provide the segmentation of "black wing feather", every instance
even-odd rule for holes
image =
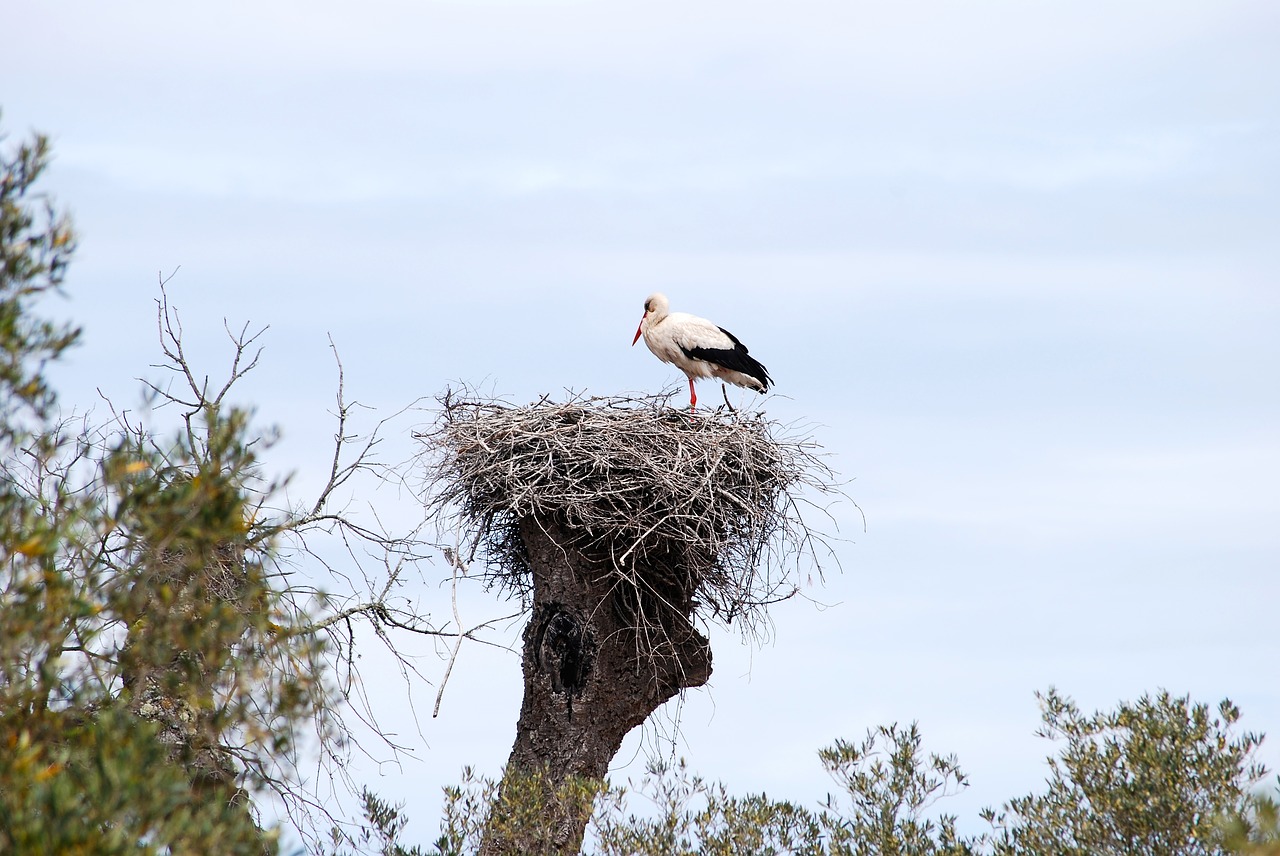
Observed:
[[[745,374],[758,380],[766,392],[772,381],[767,370],[759,361],[749,355],[748,349],[731,333],[723,328],[718,328],[733,342],[735,347],[731,349],[698,348],[680,348],[687,357],[713,363],[727,369]]]

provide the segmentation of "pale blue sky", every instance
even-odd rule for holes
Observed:
[[[84,239],[64,309],[87,326],[86,343],[61,371],[68,403],[92,404],[95,387],[128,404],[156,356],[152,307],[158,272],[182,267],[171,288],[197,355],[219,354],[222,317],[271,325],[262,366],[243,393],[286,438],[270,455],[301,492],[318,481],[334,387],[328,335],[344,355],[349,395],[387,412],[460,380],[523,402],[567,387],[596,394],[661,389],[683,379],[630,340],[650,291],[732,329],[772,371],[778,391],[762,405],[779,422],[809,424],[868,519],[843,506],[839,572],[810,596],[838,606],[820,611],[799,601],[775,609],[775,640],[757,651],[718,635],[713,686],[686,698],[677,753],[733,789],[817,801],[829,789],[813,752],[882,722],[920,720],[929,750],[957,753],[973,787],[947,805],[976,830],[976,808],[1037,788],[1044,776],[1033,691],[1055,685],[1091,709],[1163,687],[1208,701],[1231,695],[1251,729],[1277,732],[1264,757],[1280,761],[1280,690],[1276,689],[1280,460],[1280,154],[1280,7],[1272,2],[811,2],[226,3],[197,10],[155,2],[24,4],[9,11],[0,80],[4,128],[50,132],[58,157],[48,185],[74,211]],[[405,689],[370,649],[364,664],[380,706],[422,761],[359,771],[387,795],[409,799],[413,838],[433,836],[440,789],[468,762],[494,773],[509,751],[520,699],[518,658],[484,649],[465,650],[439,720],[430,721],[431,687],[416,693],[425,745],[401,711]],[[410,521],[417,512],[402,497],[379,496],[383,514]],[[474,621],[502,610],[479,596],[464,603]],[[445,594],[430,589],[435,616],[448,614]]]

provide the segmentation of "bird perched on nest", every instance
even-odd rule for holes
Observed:
[[[696,409],[695,379],[715,377],[741,387],[765,393],[772,382],[767,370],[733,334],[705,319],[685,313],[670,313],[668,298],[659,292],[648,297],[644,305],[644,315],[633,340],[633,345],[643,336],[650,351],[662,361],[674,365],[686,374],[689,380],[691,410]]]

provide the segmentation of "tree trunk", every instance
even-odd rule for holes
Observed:
[[[591,798],[626,734],[682,689],[704,685],[712,671],[709,641],[693,627],[692,573],[681,572],[684,544],[660,556],[643,556],[623,574],[612,557],[626,552],[628,546],[588,540],[556,520],[530,517],[521,522],[520,529],[533,579],[533,610],[524,635],[523,669],[524,695],[515,742],[485,836],[481,854],[578,853],[591,811]],[[537,818],[528,818],[529,799],[544,807]]]

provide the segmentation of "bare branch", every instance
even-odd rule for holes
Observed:
[[[451,602],[454,621],[460,632],[463,626],[458,610],[457,599],[457,585],[459,572],[465,570],[465,566],[458,560],[456,548],[445,553],[451,565]],[[451,653],[437,692],[433,713],[433,718],[438,717],[445,687],[460,652],[464,636],[460,634],[457,639]]]

